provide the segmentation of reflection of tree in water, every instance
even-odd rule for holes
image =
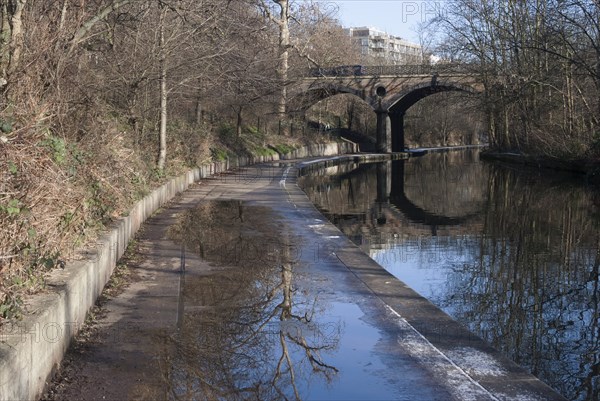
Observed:
[[[215,266],[218,272],[206,273],[187,272],[184,289],[185,313],[179,335],[174,340],[176,352],[167,368],[168,381],[172,384],[171,397],[178,399],[302,399],[302,391],[315,376],[330,382],[337,372],[336,368],[327,364],[321,354],[333,351],[339,342],[340,326],[338,322],[323,323],[318,321],[317,299],[312,299],[294,287],[294,266],[296,262],[297,239],[290,237],[267,209],[246,206],[236,200],[203,204],[181,217],[179,224],[170,229],[171,237]]]
[[[429,154],[405,163],[403,188],[407,199],[426,211],[452,217],[481,213],[465,223],[437,230],[436,238],[428,234],[427,226],[388,217],[386,225],[374,225],[372,205],[377,195],[375,165],[369,165],[340,177],[317,176],[302,178],[303,188],[315,204],[329,213],[328,217],[358,244],[365,244],[378,253],[378,261],[390,266],[414,263],[428,269],[448,272],[444,286],[435,281],[428,296],[437,305],[562,393],[575,400],[600,400],[600,229],[600,201],[573,180],[554,173],[536,177],[527,172],[520,173],[499,166],[479,163],[476,152]],[[391,244],[397,252],[384,251]]]
[[[492,169],[488,187],[490,197],[485,209],[483,231],[476,241],[472,239],[468,241],[474,257],[470,263],[455,265],[448,279],[448,287],[432,300],[443,308],[451,310],[454,317],[466,324],[518,363],[528,368],[535,374],[573,400],[600,400],[600,320],[599,302],[600,236],[598,220],[590,217],[590,195],[580,187],[563,182],[556,186],[541,184],[523,175],[502,169]]]

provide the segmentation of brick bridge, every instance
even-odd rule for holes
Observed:
[[[343,93],[355,95],[369,104],[377,115],[377,151],[383,153],[392,151],[397,152],[404,150],[404,113],[419,100],[436,93],[450,91],[460,91],[472,93],[478,93],[483,89],[476,76],[468,66],[453,64],[437,64],[433,65],[371,66],[354,66],[312,69],[306,78],[301,79],[288,86],[289,112],[303,112],[315,103],[328,97]]]

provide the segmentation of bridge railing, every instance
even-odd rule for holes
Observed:
[[[466,73],[470,70],[468,64],[448,63],[440,63],[438,64],[397,65],[375,66],[369,66],[357,65],[345,66],[323,67],[312,68],[307,71],[306,76],[313,77],[329,77],[360,76],[384,76],[389,75],[393,76],[404,75],[428,75],[458,73]]]
[[[432,65],[389,65],[387,66],[364,66],[364,75],[374,75],[378,76],[385,75],[430,75],[432,72]]]

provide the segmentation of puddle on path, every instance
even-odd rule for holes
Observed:
[[[335,399],[339,400],[400,399],[398,383],[393,378],[405,373],[391,370],[389,364],[385,363],[385,352],[379,346],[382,336],[379,330],[363,320],[364,315],[359,306],[330,299],[317,293],[313,284],[320,272],[302,261],[303,238],[296,237],[287,230],[284,221],[267,208],[247,205],[239,201],[205,202],[180,217],[180,222],[169,230],[172,239],[205,260],[199,267],[190,267],[182,277],[179,330],[170,340],[171,355],[162,361],[171,399],[215,399],[230,400],[245,399],[278,400]]]

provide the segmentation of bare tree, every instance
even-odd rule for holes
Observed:
[[[520,149],[526,152],[541,153],[556,157],[576,158],[586,154],[594,142],[593,135],[598,124],[599,101],[598,68],[600,35],[597,22],[599,14],[598,1],[568,1],[504,2],[492,0],[477,2],[469,0],[457,0],[447,10],[447,14],[439,18],[446,33],[446,49],[463,61],[471,62],[485,89],[483,107],[488,119],[490,139],[493,145],[505,149]]]
[[[267,28],[263,16],[252,10],[249,5],[241,3],[231,10],[236,13],[236,28],[231,30],[229,39],[235,49],[223,57],[219,75],[214,80],[217,95],[215,99],[216,103],[221,105],[222,109],[228,109],[234,113],[236,137],[240,137],[244,123],[246,114],[253,114],[259,116],[272,112],[272,110],[264,111],[265,106],[272,107],[272,97],[280,90],[280,81],[277,76],[277,57],[270,46],[272,33]]]
[[[263,12],[269,20],[277,26],[279,38],[278,43],[278,67],[277,72],[280,85],[280,92],[277,104],[277,112],[281,118],[285,117],[287,106],[287,92],[289,61],[289,51],[291,47],[290,32],[290,21],[291,17],[289,0],[274,0],[270,3],[265,0],[259,0],[259,4]],[[277,5],[274,9],[273,4]]]
[[[0,11],[1,15],[0,26],[0,89],[15,83],[12,77],[19,66],[23,49],[24,42],[23,21],[23,16],[24,10],[27,4],[27,0],[2,0],[0,3]]]
[[[312,2],[302,2],[295,11],[293,22],[290,27],[292,35],[293,52],[296,57],[293,61],[294,67],[303,69],[296,73],[306,74],[306,67],[333,66],[347,64],[358,64],[361,59],[360,49],[336,19],[337,8],[330,5]]]
[[[136,103],[141,83],[147,83],[152,90],[152,84],[156,82],[159,95],[157,104],[158,112],[158,146],[157,169],[163,171],[167,160],[169,99],[173,94],[188,90],[199,81],[206,79],[213,61],[228,53],[232,48],[226,40],[220,40],[220,46],[215,46],[215,36],[224,37],[234,22],[224,24],[222,18],[228,11],[226,3],[210,0],[204,0],[200,2],[188,1],[146,3],[132,4],[131,11],[139,23],[130,31],[128,27],[124,33],[128,33],[117,52],[112,51],[101,55],[109,66],[114,63],[118,66],[122,66],[120,78],[133,80],[123,82],[129,102]],[[123,60],[134,62],[140,67],[131,74]],[[131,108],[129,113],[137,125],[138,114]],[[130,57],[131,48],[137,52],[135,61]]]

